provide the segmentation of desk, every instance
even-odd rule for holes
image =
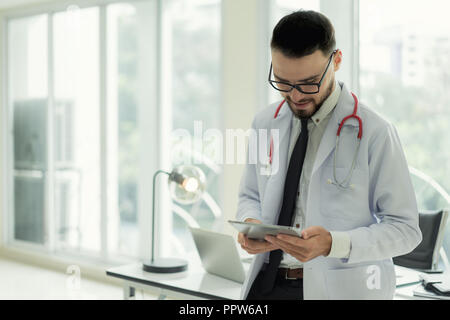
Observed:
[[[150,289],[159,289],[159,294],[158,299],[164,299],[168,296],[178,299],[209,299],[220,300],[224,299],[237,300],[240,298],[241,283],[225,279],[205,272],[201,265],[196,263],[192,265],[190,264],[188,270],[184,272],[172,274],[161,274],[145,272],[142,268],[142,264],[134,264],[111,268],[106,271],[107,275],[123,280],[123,285],[124,299],[133,299],[135,296],[135,288]],[[425,300],[426,298],[414,296],[412,291],[417,287],[417,283],[407,284],[397,288],[394,298],[396,300]],[[414,277],[416,272],[410,270],[407,277]]]
[[[169,296],[180,299],[207,299],[220,300],[224,299],[237,300],[240,298],[240,292],[242,284],[240,283],[207,273],[201,266],[189,266],[187,271],[171,274],[153,273],[145,272],[142,268],[142,264],[132,264],[108,269],[105,273],[109,276],[115,277],[123,280],[124,299],[133,299],[135,296],[135,288],[150,289],[157,289],[160,291],[158,299],[164,299]]]
[[[437,300],[442,299],[437,296],[425,290],[418,280],[421,272],[406,268],[397,266],[396,267],[397,284],[402,283],[402,275],[403,277],[403,282],[407,282],[406,283],[415,281],[414,283],[403,285],[397,285],[395,295],[395,299],[410,300]],[[448,277],[450,276],[448,270],[443,273],[439,274],[439,276]],[[417,289],[418,294],[414,296],[414,291]]]

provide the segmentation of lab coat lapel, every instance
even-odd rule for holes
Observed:
[[[354,103],[354,99],[350,92],[347,88],[344,83],[338,82],[342,89],[339,99],[334,111],[321,140],[317,153],[313,168],[312,175],[320,167],[327,158],[331,152],[335,149],[336,141],[336,137],[337,131],[339,127],[340,122],[344,117],[353,113]],[[355,125],[355,119],[350,119],[345,122],[345,125]]]
[[[288,105],[286,101],[278,114],[277,118],[272,120],[271,129],[274,130],[279,130],[279,143],[274,142],[273,162],[272,167],[273,172],[269,178],[266,185],[262,210],[264,217],[270,217],[273,221],[265,221],[268,223],[276,223],[281,206],[284,186],[284,182],[287,170],[288,158],[287,160],[290,136],[290,132],[293,114]],[[278,166],[278,170],[274,169]]]

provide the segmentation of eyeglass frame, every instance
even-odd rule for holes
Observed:
[[[268,80],[271,86],[278,91],[287,93],[291,92],[294,88],[298,90],[300,92],[304,94],[317,94],[320,90],[321,85],[328,70],[332,60],[333,55],[339,50],[337,49],[332,52],[332,53],[329,59],[329,61],[325,70],[319,82],[317,83],[301,83],[292,85],[292,84],[286,82],[280,81],[271,80],[272,68],[272,63],[271,63],[269,72],[269,76]],[[305,92],[299,87],[302,85],[315,86],[317,87],[317,91],[313,92]],[[274,84],[278,83],[290,86],[292,88],[288,91],[279,89]]]

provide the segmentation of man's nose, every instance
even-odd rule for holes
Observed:
[[[300,92],[300,91],[295,88],[293,88],[293,89],[289,94],[291,100],[295,102],[297,102],[301,101],[306,98],[306,95]]]

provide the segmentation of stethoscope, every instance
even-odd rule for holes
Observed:
[[[336,144],[334,152],[333,163],[333,180],[329,179],[327,181],[328,184],[332,184],[340,188],[345,189],[354,189],[354,185],[350,183],[351,178],[356,165],[356,159],[359,151],[363,130],[362,119],[357,115],[358,105],[358,100],[355,94],[351,93],[354,99],[354,108],[353,113],[343,118],[338,128],[336,136]],[[339,153],[340,136],[342,128],[347,120],[351,119],[352,118],[357,119],[359,129],[358,131],[356,151],[355,151],[350,169],[346,176],[342,181],[338,181],[336,174],[336,162],[338,151]],[[272,164],[273,156],[273,138],[271,135],[270,139],[269,156],[269,162],[268,167],[270,168]],[[276,119],[279,113],[281,108],[284,104],[286,100],[283,100],[277,108],[273,118]]]

